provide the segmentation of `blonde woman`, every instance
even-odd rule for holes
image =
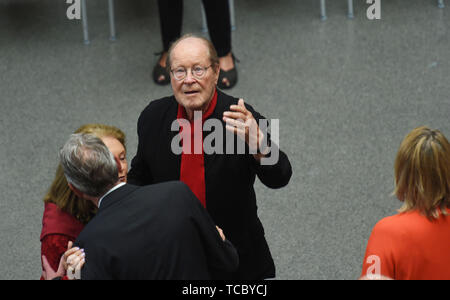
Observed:
[[[407,135],[401,144],[395,162],[395,187],[394,194],[403,204],[398,214],[383,219],[376,224],[369,239],[363,264],[363,268],[361,276],[365,279],[384,279],[388,278],[400,280],[443,279],[450,280],[450,143],[440,131],[430,129],[426,127],[420,127],[415,129]]]
[[[43,225],[40,238],[41,242],[41,253],[43,268],[44,272],[48,265],[54,270],[58,269],[60,263],[60,259],[67,249],[68,243],[74,241],[87,223],[95,216],[97,209],[93,203],[79,198],[69,189],[68,184],[63,172],[61,165],[58,165],[54,179],[44,199],[45,207],[43,218]],[[119,179],[125,183],[127,179],[127,173],[128,167],[126,157],[125,134],[119,129],[115,127],[101,124],[88,124],[79,128],[75,133],[88,133],[93,134],[100,138],[119,162]]]

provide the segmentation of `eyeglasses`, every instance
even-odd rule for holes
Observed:
[[[195,66],[191,69],[190,67],[192,76],[196,79],[202,79],[206,74],[207,69],[211,67],[213,65],[211,65],[207,67]],[[187,69],[183,67],[180,67],[175,69],[171,69],[171,72],[176,80],[180,81],[185,79],[187,76]]]

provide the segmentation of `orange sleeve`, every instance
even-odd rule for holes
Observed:
[[[375,225],[368,242],[364,258],[362,269],[361,277],[368,275],[381,275],[395,280],[395,239],[392,233],[392,228],[390,228],[382,220]]]

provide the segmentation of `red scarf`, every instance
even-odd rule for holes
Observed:
[[[203,123],[213,112],[217,103],[217,89],[207,110],[202,116],[202,119],[195,119],[193,121],[189,121],[190,125],[190,137],[191,145],[190,154],[186,153],[190,149],[186,149],[183,144],[183,149],[181,161],[180,176],[180,180],[189,186],[192,191],[200,201],[202,205],[206,208],[206,198],[205,175],[204,161],[203,142]],[[183,119],[188,120],[184,107],[178,104],[177,120]],[[181,122],[180,124],[180,134],[184,129]],[[188,137],[188,133],[180,135]],[[186,144],[186,148],[187,148],[188,144]]]

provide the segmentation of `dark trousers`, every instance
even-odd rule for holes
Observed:
[[[205,8],[208,28],[210,37],[219,57],[226,56],[231,50],[231,35],[230,12],[228,0],[202,0]],[[183,12],[183,0],[158,0],[158,4],[160,20],[162,38],[164,50],[167,52],[170,47],[171,43],[178,39],[181,35]]]

